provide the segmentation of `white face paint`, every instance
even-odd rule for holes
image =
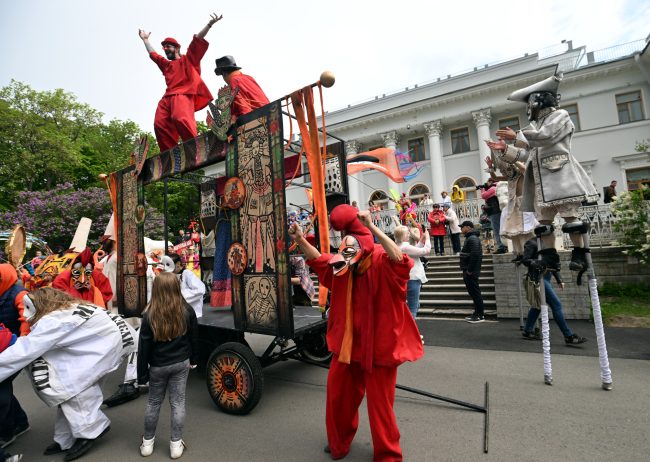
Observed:
[[[35,305],[34,305],[32,300],[30,299],[28,295],[25,295],[23,299],[24,307],[23,316],[25,317],[26,321],[30,321],[36,314],[36,310]]]

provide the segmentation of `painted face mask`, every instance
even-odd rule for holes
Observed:
[[[72,274],[72,278],[75,289],[79,291],[82,290],[90,290],[90,280],[93,269],[90,263],[83,267],[82,263],[78,262],[75,263],[71,272]]]
[[[332,267],[334,276],[341,276],[347,273],[353,265],[357,264],[361,260],[362,254],[362,250],[358,240],[353,235],[348,235],[343,238],[339,248],[339,252],[331,258],[328,264]]]
[[[29,297],[28,295],[25,295],[23,299],[24,308],[23,313],[24,318],[25,316],[25,320],[29,322],[36,314],[36,310],[35,306],[33,302]]]

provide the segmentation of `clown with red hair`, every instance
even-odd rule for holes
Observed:
[[[90,248],[86,247],[76,258],[72,266],[72,269],[66,270],[57,275],[52,284],[52,287],[67,293],[72,296],[92,303],[105,309],[113,297],[113,292],[109,280],[100,270],[95,268],[92,254]]]
[[[293,224],[288,232],[305,254],[308,264],[318,276],[320,284],[331,290],[331,297],[327,334],[328,347],[333,354],[327,381],[326,425],[328,444],[325,449],[334,460],[346,457],[358,427],[358,409],[365,394],[367,398],[368,413],[374,448],[374,461],[402,461],[400,435],[393,408],[398,365],[406,361],[415,361],[424,354],[420,333],[406,305],[406,288],[412,262],[389,237],[373,224],[370,213],[345,204],[333,208],[330,217],[331,227],[344,234],[338,254],[321,253],[307,241],[299,224]],[[379,244],[374,244],[373,236],[378,240]]]

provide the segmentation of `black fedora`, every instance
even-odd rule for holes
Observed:
[[[216,67],[214,71],[216,75],[223,75],[224,73],[228,73],[237,70],[241,69],[241,67],[238,67],[233,57],[229,55],[221,57],[215,60]]]

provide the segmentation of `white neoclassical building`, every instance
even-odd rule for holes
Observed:
[[[517,129],[528,124],[524,105],[506,100],[511,92],[552,75],[557,66],[565,75],[560,87],[561,106],[571,114],[576,127],[572,152],[591,177],[599,192],[613,180],[618,180],[618,190],[638,188],[641,183],[650,184],[650,148],[638,149],[638,144],[650,139],[650,105],[650,68],[649,38],[592,52],[583,47],[574,48],[571,42],[564,42],[559,50],[547,50],[497,64],[478,67],[468,72],[438,78],[431,82],[410,87],[396,93],[377,96],[366,102],[326,113],[327,132],[346,141],[345,146],[347,156],[379,147],[387,147],[410,153],[412,160],[423,162],[423,170],[409,182],[397,184],[375,171],[367,171],[351,176],[349,180],[351,201],[357,201],[362,208],[370,200],[380,199],[391,188],[415,198],[429,191],[434,201],[439,201],[441,190],[450,191],[454,183],[466,190],[468,198],[476,197],[475,186],[487,180],[484,159],[490,154],[483,140],[495,137],[496,130],[507,126]],[[289,194],[295,194],[297,203],[304,203],[304,193],[297,188]]]

